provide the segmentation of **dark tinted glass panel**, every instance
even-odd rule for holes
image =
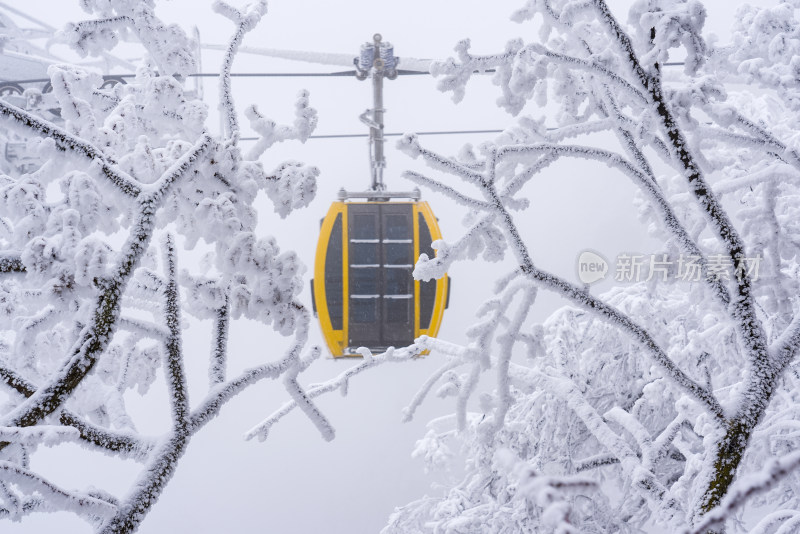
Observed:
[[[410,265],[414,263],[413,258],[413,243],[384,243],[385,260],[385,264],[390,265]]]
[[[350,239],[378,239],[379,234],[376,215],[370,214],[358,214],[354,212],[353,206],[352,205],[349,214],[350,221],[349,225],[350,231]]]
[[[403,214],[387,214],[384,219],[385,228],[384,231],[384,239],[412,239],[412,233],[411,218]]]
[[[374,323],[377,319],[377,307],[378,299],[366,298],[351,298],[349,308],[350,322],[363,323]]]
[[[351,241],[349,251],[349,261],[351,265],[372,265],[379,264],[379,243],[352,243]]]
[[[433,280],[420,282],[420,328],[425,329],[429,328],[432,316],[435,300],[437,282]],[[435,255],[431,247],[432,239],[428,225],[421,213],[418,215],[419,235],[419,249],[421,254],[426,253],[430,259]]]
[[[413,294],[411,282],[413,281],[410,269],[404,269],[391,268],[386,269],[385,276],[386,281],[385,290],[385,295],[402,295]]]
[[[413,299],[385,299],[386,320],[390,323],[410,323],[411,315],[411,304],[413,303]]]
[[[434,252],[431,246],[432,240],[431,234],[427,223],[422,214],[418,213],[419,237],[419,248],[420,254],[426,253],[430,259],[435,256]]]
[[[426,329],[429,328],[431,320],[435,301],[437,280],[431,280],[420,283],[420,328]]]
[[[350,268],[349,290],[351,295],[379,295],[380,270],[377,268]]]
[[[332,326],[336,330],[341,330],[343,322],[343,290],[342,267],[342,254],[343,250],[342,243],[342,215],[338,214],[333,225],[327,248],[325,262],[325,285],[326,301]]]

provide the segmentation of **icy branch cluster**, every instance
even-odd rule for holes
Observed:
[[[747,5],[740,8],[735,15],[735,40],[729,50],[731,59],[738,73],[744,75],[750,80],[768,88],[775,89],[787,103],[788,107],[793,111],[800,109],[800,94],[796,80],[800,74],[800,36],[793,21],[797,18],[798,6],[796,2],[779,2],[775,7],[757,9]]]
[[[75,50],[83,55],[101,55],[112,48],[121,40],[135,39],[146,49],[159,71],[165,75],[177,75],[184,76],[195,71],[196,59],[192,51],[193,44],[182,29],[176,24],[165,25],[155,14],[155,2],[151,0],[136,2],[125,0],[99,1],[82,0],[82,6],[86,12],[96,14],[99,18],[67,25],[63,32],[65,39]]]
[[[26,141],[25,152],[37,164],[33,170],[0,164],[0,423],[0,518],[20,519],[35,512],[69,511],[83,517],[101,533],[135,532],[167,484],[192,436],[207,424],[231,398],[260,380],[281,378],[288,395],[330,439],[334,432],[298,378],[320,352],[306,347],[310,314],[298,300],[304,268],[294,251],[283,249],[275,238],[256,234],[257,214],[254,204],[260,194],[271,198],[282,217],[311,202],[318,169],[290,161],[268,174],[257,157],[279,141],[308,138],[317,121],[304,91],[296,103],[297,119],[292,127],[278,126],[257,113],[254,104],[246,113],[266,140],[246,159],[238,145],[237,110],[231,96],[230,67],[242,36],[259,22],[267,7],[263,1],[242,12],[219,1],[215,8],[237,25],[222,70],[226,85],[220,103],[230,122],[224,137],[211,136],[206,129],[207,107],[184,81],[197,65],[192,42],[180,27],[157,19],[153,1],[82,1],[84,9],[96,18],[68,26],[62,35],[81,54],[105,54],[121,40],[139,43],[144,55],[134,77],[112,87],[103,86],[103,78],[91,69],[55,64],[48,69],[53,89],[45,104],[22,108],[0,98],[0,129]],[[97,489],[71,490],[52,483],[30,460],[40,446],[52,447],[74,441],[92,451],[140,461],[143,473],[127,495],[115,496]],[[210,324],[207,388],[189,393],[183,340],[188,314]],[[160,435],[142,435],[125,405],[132,391],[145,396],[159,379],[165,383],[169,402],[164,409],[171,423]],[[228,344],[229,324],[242,316],[258,322],[268,343],[259,343],[261,364],[233,376]]]
[[[467,331],[468,344],[455,344],[439,339],[417,341],[444,364],[424,385],[405,412],[409,419],[430,393],[453,399],[454,414],[434,421],[415,452],[431,469],[451,461],[450,450],[462,450],[467,458],[465,478],[438,497],[426,498],[398,509],[383,532],[718,532],[754,528],[759,532],[790,532],[800,524],[800,481],[797,477],[798,348],[800,344],[800,280],[797,218],[800,180],[796,107],[796,41],[800,28],[795,2],[782,2],[774,9],[744,8],[737,18],[732,44],[719,46],[703,38],[705,8],[695,0],[642,0],[634,3],[625,22],[604,0],[532,0],[511,16],[535,34],[529,40],[515,39],[496,55],[473,56],[468,40],[456,45],[456,56],[430,68],[441,88],[460,101],[473,77],[491,69],[500,94],[496,103],[518,119],[499,137],[451,157],[428,149],[414,136],[405,136],[397,146],[430,166],[432,173],[406,172],[406,178],[442,193],[470,211],[462,237],[436,243],[436,258],[420,257],[414,273],[419,278],[438,277],[456,261],[512,255],[516,267],[497,280],[495,295],[478,310],[479,321]],[[629,178],[639,191],[633,203],[643,223],[662,244],[660,254],[691,259],[697,276],[680,279],[679,266],[645,281],[623,285],[600,295],[541,268],[535,258],[552,252],[535,249],[523,238],[526,210],[541,181],[570,179],[551,170],[552,163],[569,158],[594,162],[598,181],[616,173]],[[528,318],[540,290],[555,292],[569,305],[537,325]],[[744,267],[747,258],[759,258],[759,273]],[[682,59],[682,72],[665,64]],[[720,275],[720,262],[730,267],[729,275]],[[558,235],[559,227],[535,228]]]

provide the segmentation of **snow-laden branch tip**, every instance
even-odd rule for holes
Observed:
[[[308,366],[311,362],[319,357],[321,351],[317,346],[312,350],[312,354],[304,361],[296,357],[293,360],[283,378],[284,386],[296,405],[301,409],[317,428],[325,441],[331,441],[335,436],[335,430],[328,420],[311,401],[307,391],[302,388],[297,380],[298,374]]]
[[[231,72],[233,63],[240,45],[246,33],[252,31],[267,11],[267,5],[266,0],[261,0],[248,6],[246,12],[242,13],[221,0],[217,0],[211,5],[215,11],[230,19],[236,26],[236,31],[230,40],[222,62],[220,80],[220,100],[219,107],[223,114],[225,122],[225,133],[227,138],[236,144],[240,135],[236,109],[232,92]]]
[[[11,482],[32,493],[36,492],[43,496],[48,503],[48,509],[59,511],[69,511],[89,519],[94,516],[107,517],[117,511],[117,506],[107,501],[75,492],[71,492],[63,489],[44,478],[29,470],[6,461],[0,461],[0,479],[6,482]]]
[[[472,198],[445,184],[413,171],[406,171],[401,175],[407,179],[418,184],[426,186],[433,190],[440,192],[451,198],[460,204],[478,210],[488,210],[489,204],[483,201]]]
[[[252,105],[245,109],[245,117],[249,120],[251,128],[259,135],[259,139],[247,153],[246,160],[257,160],[265,151],[276,143],[288,140],[298,140],[304,143],[314,131],[318,122],[317,111],[309,105],[309,92],[301,91],[298,95],[295,105],[295,119],[292,126],[278,125],[273,121],[263,116],[258,110],[257,105]]]
[[[384,353],[370,357],[344,371],[334,378],[323,383],[312,386],[306,392],[307,398],[313,399],[323,394],[338,390],[346,393],[350,379],[365,371],[382,364],[389,362],[399,362],[406,361],[418,355],[423,350],[414,344],[406,348],[400,349],[391,348]],[[294,400],[290,400],[269,416],[244,434],[244,438],[248,440],[256,438],[262,441],[266,439],[272,426],[273,426],[300,405]]]

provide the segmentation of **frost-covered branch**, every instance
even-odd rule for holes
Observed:
[[[683,387],[699,402],[703,405],[721,422],[725,420],[725,415],[721,406],[712,393],[693,380],[673,362],[654,340],[650,334],[625,314],[554,275],[542,271],[535,267],[533,262],[511,216],[506,210],[500,197],[493,188],[491,180],[481,177],[475,179],[481,184],[496,215],[509,235],[509,240],[520,263],[522,272],[547,288],[560,294],[569,300],[599,315],[622,329],[644,346],[653,358],[667,373],[674,380]],[[567,147],[563,149],[558,145],[535,145],[531,147],[509,147],[498,152],[497,160],[526,151],[583,152],[602,161],[601,151],[579,147]],[[450,166],[440,166],[445,159],[430,151],[419,147],[414,153],[419,154],[439,168],[444,168],[461,176],[469,172],[471,181],[473,172],[454,165]],[[634,168],[627,164],[627,168],[630,173],[640,178],[641,182],[653,184]],[[624,160],[615,158],[613,154],[605,153],[604,156],[611,159],[609,165],[625,165]]]
[[[459,432],[463,432],[467,428],[468,412],[468,403],[476,389],[477,388],[483,366],[479,360],[475,360],[469,364],[469,371],[464,381],[458,391],[456,399],[455,413],[456,417],[456,428]]]
[[[63,425],[75,428],[79,433],[80,438],[89,445],[141,461],[153,447],[152,443],[134,436],[112,431],[93,424],[76,414],[68,410],[62,410],[59,416],[59,422]],[[31,397],[36,391],[36,386],[18,374],[4,366],[0,366],[0,379],[8,386],[24,397]]]
[[[31,492],[37,492],[47,501],[47,508],[57,510],[72,511],[90,519],[94,516],[106,517],[116,512],[116,506],[104,500],[86,495],[68,491],[61,488],[33,472],[19,466],[6,461],[0,461],[0,479],[6,482],[11,482]]]
[[[180,157],[152,184],[148,185],[144,192],[143,204],[158,203],[162,202],[164,196],[169,188],[178,180],[182,178],[199,162],[203,155],[211,149],[212,140],[208,134],[203,134],[190,149]]]
[[[525,170],[509,180],[506,186],[500,190],[500,195],[503,200],[507,202],[514,195],[519,192],[524,185],[535,175],[543,171],[553,163],[557,161],[562,154],[555,152],[549,152],[536,160],[534,164],[528,164]]]
[[[315,130],[317,123],[317,111],[309,105],[309,95],[307,91],[301,91],[297,98],[295,106],[295,120],[293,126],[279,125],[263,116],[254,104],[245,109],[245,116],[250,122],[251,128],[259,134],[259,139],[247,153],[246,160],[257,160],[265,151],[276,143],[292,139],[299,140],[304,143]]]
[[[181,319],[178,288],[176,277],[177,272],[173,235],[167,234],[164,239],[163,243],[165,270],[167,274],[167,284],[164,290],[164,317],[169,334],[166,340],[166,360],[165,369],[170,402],[172,409],[172,418],[176,432],[185,433],[187,428],[190,409],[186,379],[183,364],[183,355],[181,339]]]
[[[13,444],[25,446],[33,446],[40,445],[53,446],[61,443],[78,441],[79,437],[79,432],[74,428],[61,426],[41,425],[32,428],[8,427],[0,427],[0,440]]]
[[[108,53],[122,40],[138,40],[139,44],[146,50],[153,61],[164,75],[174,75],[185,76],[194,70],[196,62],[192,49],[192,43],[181,28],[175,24],[165,24],[155,16],[154,6],[150,3],[136,3],[126,4],[118,3],[101,11],[101,18],[67,25],[61,35],[63,40],[82,56],[92,55],[103,56],[108,60],[120,62]],[[132,33],[135,39],[130,39]]]
[[[149,242],[155,225],[155,212],[161,199],[170,185],[190,170],[201,153],[207,148],[208,139],[205,135],[200,143],[176,162],[151,188],[152,192],[139,201],[139,213],[134,228],[120,254],[117,269],[113,276],[103,284],[91,323],[84,328],[64,363],[50,381],[3,419],[6,426],[30,426],[36,424],[62,405],[76,387],[91,370],[100,354],[105,350],[116,328],[119,311],[119,301],[125,287]],[[0,442],[0,448],[6,447]]]
[[[62,410],[58,420],[64,425],[75,428],[80,434],[80,438],[89,444],[100,449],[112,452],[124,458],[131,458],[140,462],[144,461],[154,448],[155,444],[152,440],[146,439],[130,434],[126,434],[105,429],[91,423],[66,410]]]
[[[708,273],[706,256],[700,249],[679,220],[671,206],[651,176],[638,169],[618,154],[594,147],[540,143],[533,145],[516,145],[504,147],[496,153],[498,164],[510,157],[524,162],[522,157],[530,155],[535,156],[541,155],[530,172],[538,172],[560,157],[578,157],[597,161],[620,170],[645,192],[662,214],[665,225],[676,237],[683,250],[692,255],[696,255],[704,273]],[[470,181],[482,183],[491,181],[472,171],[467,174],[465,168],[442,156],[421,147],[415,137],[402,141],[408,152],[413,158],[420,154],[432,167],[442,169],[462,177],[468,176]],[[446,194],[461,203],[486,210],[486,204],[475,201],[454,190],[418,173],[407,172],[403,175],[419,183],[428,185],[435,184],[433,188]],[[729,292],[718,277],[704,276],[703,280],[707,281],[721,301],[726,305],[730,300]],[[503,193],[504,197],[523,185],[529,175],[525,174],[507,184]]]
[[[409,403],[403,410],[403,422],[408,422],[412,420],[418,407],[422,404],[432,389],[444,375],[462,364],[462,362],[456,359],[452,359],[432,374],[431,374]],[[424,344],[424,340],[421,344]]]
[[[104,155],[101,151],[85,141],[70,134],[61,128],[38,117],[26,111],[0,100],[0,116],[24,131],[34,132],[43,137],[52,139],[60,150],[80,155],[90,160],[98,167],[101,174],[117,187],[119,191],[131,197],[137,197],[141,191],[140,185],[132,178],[116,168],[116,162]]]
[[[212,347],[211,362],[209,368],[209,381],[212,388],[216,384],[224,383],[226,379],[228,336],[230,317],[230,305],[228,296],[225,294],[225,301],[224,305],[216,310],[214,321],[214,341]]]
[[[728,105],[711,105],[704,108],[707,111],[720,123],[724,125],[732,124],[737,126],[752,136],[747,140],[751,139],[761,148],[775,151],[780,157],[788,162],[797,169],[800,170],[800,153],[795,149],[788,146],[769,131],[752,120],[746,117],[732,106]]]
[[[193,433],[206,424],[218,414],[224,404],[246,388],[266,378],[278,378],[288,369],[292,359],[297,357],[303,346],[303,340],[296,338],[282,357],[274,362],[247,369],[237,377],[221,384],[214,386],[205,398],[192,412],[190,419],[190,427]]]
[[[736,415],[718,449],[714,464],[715,473],[702,499],[701,512],[708,512],[716,506],[733,480],[735,468],[742,457],[741,442],[747,440],[767,406],[774,390],[774,382],[781,371],[773,366],[767,350],[766,338],[762,324],[756,314],[750,277],[742,276],[733,280],[736,290],[731,306],[731,313],[739,331],[741,342],[745,345],[749,376],[745,386],[746,390]],[[670,141],[670,147],[675,159],[681,163],[690,190],[724,247],[731,262],[737,263],[747,256],[743,241],[726,212],[709,186],[700,167],[691,152],[685,135],[677,123],[665,98],[659,78],[650,75],[643,69],[630,39],[611,13],[603,0],[593,0],[601,21],[615,38],[617,45],[628,60],[628,65],[635,77],[647,91],[660,119],[662,128]]]
[[[119,317],[119,327],[136,333],[138,335],[144,337],[149,337],[156,340],[163,340],[167,338],[169,333],[166,329],[159,325],[152,322],[130,317]]]
[[[459,56],[460,64],[451,59],[444,62],[433,62],[429,70],[434,77],[443,77],[437,84],[439,91],[453,91],[453,101],[458,102],[463,99],[465,86],[474,73],[484,72],[497,67],[502,68],[509,64],[518,51],[519,43],[511,41],[503,53],[494,55],[476,56],[469,53],[469,49],[471,45],[470,40],[466,39],[458,43],[456,50]]]
[[[0,141],[14,139],[23,158],[6,161],[0,181],[0,383],[7,386],[9,399],[0,415],[0,451],[4,461],[0,475],[0,517],[17,520],[29,513],[67,510],[86,517],[102,534],[134,532],[163,492],[195,432],[203,428],[231,398],[265,378],[283,378],[290,393],[316,421],[325,421],[296,378],[312,361],[300,358],[307,340],[308,314],[298,299],[304,270],[295,252],[281,249],[274,237],[257,235],[256,198],[264,191],[282,217],[313,199],[317,168],[287,161],[270,176],[260,163],[246,160],[235,143],[239,134],[229,75],[238,45],[267,10],[263,1],[241,12],[219,1],[216,10],[233,19],[237,29],[225,56],[222,77],[222,113],[230,122],[221,140],[206,133],[207,107],[184,81],[197,65],[197,47],[178,24],[166,24],[156,17],[154,2],[84,2],[84,9],[98,18],[70,25],[58,38],[82,54],[104,56],[123,39],[147,57],[135,68],[123,61],[107,61],[106,68],[124,64],[136,73],[110,89],[96,70],[61,63],[48,68],[53,94],[33,90],[24,110],[0,100]],[[145,467],[121,504],[104,490],[65,492],[32,469],[39,445],[58,446],[75,441],[91,452],[140,461]],[[231,380],[226,374],[230,359],[227,338],[230,322],[241,317],[294,340],[287,353],[247,371]],[[210,390],[192,411],[182,336],[197,325],[180,320],[185,311],[201,321],[214,320],[209,353]],[[157,381],[172,414],[171,429],[154,439],[139,433],[125,402],[133,391],[145,396]],[[289,138],[306,139],[316,123],[316,112],[309,107],[306,92],[296,102],[294,127],[272,131],[271,142]],[[183,264],[204,269],[208,277],[190,273],[176,275],[180,244],[190,251],[200,244],[203,261]],[[265,118],[253,115],[266,138]]]
[[[474,199],[462,193],[451,187],[441,183],[426,176],[412,171],[405,171],[402,176],[407,179],[418,184],[427,186],[433,190],[438,191],[457,201],[461,204],[474,209],[481,210],[486,210],[489,206],[486,202]]]
[[[233,140],[234,145],[238,141],[239,129],[236,109],[232,94],[231,71],[233,62],[239,47],[246,33],[253,30],[266,12],[267,8],[266,0],[260,0],[255,4],[248,6],[248,10],[245,14],[220,0],[216,0],[212,5],[214,11],[224,16],[230,20],[237,26],[236,31],[230,40],[221,66],[220,85],[220,108],[225,117],[225,131],[227,138]]]
[[[88,20],[73,24],[68,25],[65,32],[68,40],[76,49],[82,52],[84,56],[89,54],[91,50],[101,44],[109,49],[113,47],[117,40],[115,32],[133,25],[134,21],[130,16],[122,15],[118,16],[92,20]]]
[[[797,355],[800,345],[800,313],[795,312],[795,316],[782,334],[770,345],[770,354],[777,368],[783,369],[792,362]]]
[[[0,273],[20,273],[25,272],[25,268],[19,255],[15,253],[10,253],[0,252]]]
[[[598,454],[598,455],[578,461],[575,465],[575,469],[578,473],[598,468],[599,467],[619,464],[620,460],[617,456],[609,454]]]
[[[726,422],[726,414],[722,407],[712,393],[685,374],[664,352],[646,330],[634,322],[631,318],[579,288],[554,275],[531,266],[522,270],[525,274],[541,284],[545,288],[556,292],[581,307],[597,314],[624,331],[642,345],[656,362],[666,371],[666,375],[687,391],[690,395],[702,405],[721,423]]]
[[[640,104],[648,102],[644,93],[613,71],[607,68],[602,64],[581,58],[559,53],[549,50],[538,44],[532,44],[521,50],[518,55],[518,59],[526,59],[531,62],[537,56],[544,56],[553,62],[600,75],[619,88],[624,90],[627,96],[633,96]]]
[[[642,85],[648,92],[661,120],[663,129],[670,140],[675,159],[681,162],[691,191],[708,218],[726,249],[727,254],[735,264],[747,256],[743,242],[730,219],[704,178],[704,174],[689,150],[685,135],[677,124],[663,94],[661,84],[658,79],[647,74],[640,63],[629,38],[609,10],[603,0],[594,1],[603,23],[607,25],[629,60],[629,66]],[[735,280],[737,292],[732,311],[741,329],[742,341],[750,346],[748,352],[756,374],[766,373],[771,376],[767,354],[765,337],[761,324],[755,313],[749,277],[743,276]]]
[[[687,532],[691,534],[701,534],[713,529],[721,524],[735,511],[739,509],[755,496],[763,493],[773,488],[785,477],[796,471],[800,464],[800,452],[795,451],[780,458],[771,460],[762,472],[745,477],[733,487],[717,507],[707,513]]]
[[[435,245],[438,254],[433,258],[428,258],[425,254],[421,255],[415,266],[414,276],[423,280],[427,280],[440,278],[456,260],[467,258],[475,258],[480,252],[486,260],[492,261],[502,254],[504,246],[500,232],[494,225],[495,214],[490,213],[475,222],[472,226],[459,240],[452,244],[441,241],[437,241]]]
[[[126,500],[119,505],[114,516],[107,520],[98,531],[98,534],[114,534],[126,532],[135,532],[149,510],[155,503],[176,469],[178,460],[182,455],[188,442],[188,436],[180,434],[168,436],[154,452],[153,457],[135,485],[133,493],[127,496]]]
[[[284,386],[295,404],[301,409],[317,428],[326,441],[331,441],[335,436],[335,432],[331,424],[327,419],[311,401],[308,394],[297,381],[298,374],[307,368],[310,363],[319,357],[320,353],[320,348],[315,348],[310,356],[302,360],[295,356],[283,378]]]
[[[657,480],[655,476],[642,468],[635,452],[615,433],[610,429],[603,419],[586,400],[574,383],[563,377],[548,376],[541,374],[540,379],[551,384],[549,389],[561,396],[584,423],[592,434],[597,438],[608,452],[616,456],[624,469],[630,472],[635,481],[637,486],[648,499],[653,499],[659,503],[665,500],[667,491]]]
[[[482,184],[485,179],[483,174],[472,169],[467,166],[448,158],[443,157],[420,146],[418,138],[414,133],[409,135],[404,135],[397,143],[397,148],[413,158],[420,156],[432,167],[460,177],[469,183],[477,185]]]
[[[518,284],[522,287],[514,287],[506,292],[506,298],[510,300],[518,290],[522,295],[521,300],[513,317],[503,333],[498,340],[500,351],[495,364],[497,381],[496,388],[497,404],[494,415],[494,424],[496,431],[500,431],[505,423],[506,416],[513,402],[509,372],[509,368],[513,351],[513,347],[519,340],[520,334],[526,319],[536,298],[537,290],[535,286]],[[480,347],[483,352],[488,352],[489,346]],[[507,309],[507,305],[502,307]]]
[[[457,57],[435,65],[432,72],[443,76],[440,88],[460,99],[474,71],[493,67],[501,95],[495,103],[519,119],[501,135],[480,145],[478,159],[468,144],[453,158],[422,148],[415,137],[405,137],[400,147],[457,182],[412,173],[408,176],[471,210],[463,238],[435,244],[437,258],[420,257],[414,275],[421,279],[442,275],[455,259],[475,258],[484,233],[501,229],[499,258],[506,248],[514,254],[515,276],[505,278],[479,312],[479,322],[467,331],[468,346],[433,339],[425,344],[449,360],[428,380],[412,407],[438,386],[438,395],[457,397],[453,416],[437,419],[437,425],[453,424],[453,430],[429,433],[414,452],[430,464],[445,463],[451,445],[467,448],[466,477],[442,498],[415,502],[398,511],[386,533],[456,529],[466,524],[512,532],[561,527],[564,531],[615,532],[621,529],[722,531],[738,508],[723,504],[748,474],[762,469],[763,459],[798,448],[796,368],[800,338],[795,297],[798,293],[798,155],[796,145],[798,94],[790,82],[799,47],[800,9],[786,1],[773,8],[744,7],[738,14],[730,46],[703,39],[706,12],[701,2],[636,1],[620,19],[605,0],[531,0],[512,16],[518,23],[537,18],[535,41],[511,40],[501,54],[472,57],[467,40],[457,44]],[[642,225],[660,244],[646,281],[613,284],[600,296],[540,267],[524,237],[543,230],[559,239],[559,227],[524,228],[528,203],[517,194],[536,195],[540,181],[562,179],[564,168],[549,176],[552,163],[568,158],[587,160],[626,174],[639,189],[634,200]],[[800,523],[800,487],[795,475],[775,478],[775,490],[750,501],[746,520],[757,523],[756,532],[789,532]],[[515,464],[568,477],[579,470],[601,484],[550,512],[551,500],[515,501],[521,492]],[[522,281],[553,291],[570,303],[541,324],[516,325],[507,292]],[[491,392],[472,389],[474,382],[489,383],[487,373],[497,374]],[[484,196],[479,205],[459,184],[463,180]],[[676,74],[669,63],[685,57],[683,74]],[[495,427],[491,414],[504,414],[505,423]],[[551,260],[552,251],[536,249],[535,254]],[[775,91],[752,90],[752,80]]]
[[[306,392],[307,398],[313,399],[323,394],[338,390],[346,395],[350,379],[367,370],[387,362],[396,362],[405,361],[417,355],[422,350],[414,345],[403,349],[390,349],[379,355],[369,355],[360,363],[349,368],[334,378],[323,383],[312,386]],[[255,437],[262,441],[266,439],[272,426],[300,406],[294,399],[286,403],[264,420],[245,433],[245,439],[251,439]]]

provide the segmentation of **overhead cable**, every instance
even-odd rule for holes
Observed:
[[[347,70],[349,71],[327,72],[299,72],[295,73],[289,72],[270,73],[258,72],[230,73],[231,77],[302,77],[341,77],[356,76],[356,70]],[[11,83],[19,84],[34,83],[43,83],[50,82],[50,79],[44,78],[38,79],[12,80],[0,80],[0,84]],[[425,75],[430,75],[429,72],[414,70],[408,70],[398,69],[396,74],[404,76]],[[134,78],[136,74],[112,74],[110,75],[102,75],[105,80],[111,79],[130,78]],[[187,76],[190,77],[207,78],[220,77],[220,73],[194,73]],[[491,74],[496,72],[495,68],[473,72],[476,74]],[[684,62],[668,62],[661,65],[664,66],[683,66]]]
[[[430,131],[414,132],[415,135],[440,135],[463,134],[498,133],[501,133],[505,130],[499,129],[480,129],[476,130],[458,130],[436,131]],[[365,138],[370,136],[367,132],[362,134],[340,134],[318,135],[311,135],[308,139],[321,139],[344,138]],[[386,137],[390,136],[395,137],[405,135],[405,133],[394,132],[386,133],[382,135]],[[239,141],[255,141],[261,139],[258,137],[240,137]]]

